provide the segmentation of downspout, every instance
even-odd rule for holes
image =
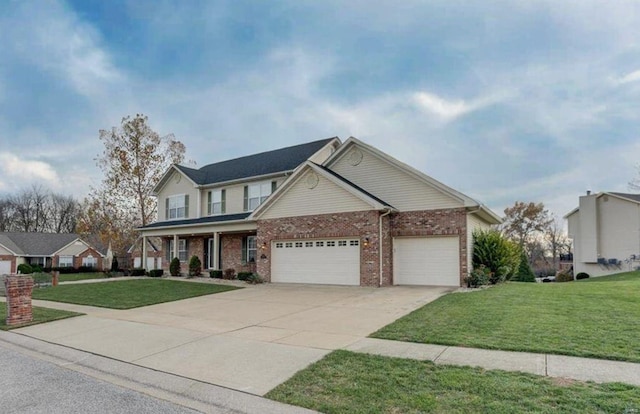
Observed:
[[[382,287],[383,279],[383,266],[382,243],[382,217],[389,215],[392,211],[392,209],[388,207],[385,207],[386,212],[379,216],[379,237],[378,241],[379,259],[379,287]]]

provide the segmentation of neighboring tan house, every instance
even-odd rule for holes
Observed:
[[[336,137],[203,166],[198,170],[176,165],[169,169],[155,189],[159,204],[159,220],[140,229],[143,245],[149,237],[162,237],[167,269],[170,258],[178,255],[186,272],[186,261],[195,254],[201,259],[204,269],[228,269],[256,272],[267,281],[275,282],[378,286],[399,285],[437,285],[460,286],[471,267],[472,231],[477,228],[486,228],[500,222],[500,218],[480,203],[404,164],[373,147],[351,137],[343,143]]]
[[[620,272],[632,270],[640,265],[640,194],[629,194],[613,192],[602,192],[595,194],[588,193],[584,196],[579,197],[579,206],[564,216],[568,223],[568,233],[573,242],[573,262],[574,274],[584,272],[592,276],[600,276]]]
[[[109,254],[108,249],[100,249],[91,245],[76,234],[56,233],[18,233],[0,232],[0,274],[16,273],[18,264],[26,263],[32,265],[37,265],[43,268],[60,267],[92,267],[102,270],[105,261]]]
[[[162,240],[158,238],[148,238],[146,241],[146,266],[143,267],[148,270],[159,269],[163,269],[163,254],[161,250],[158,246],[162,246]],[[132,259],[132,263],[125,267],[142,268],[142,256],[141,252],[143,247],[142,239],[140,236],[129,249],[127,253]],[[124,259],[120,264],[121,267],[125,268],[124,263]]]

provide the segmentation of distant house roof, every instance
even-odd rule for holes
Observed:
[[[246,213],[230,214],[204,217],[200,218],[179,220],[174,220],[155,222],[139,228],[137,229],[149,229],[161,227],[165,227],[182,226],[200,224],[243,220],[247,218],[252,212],[244,212]]]
[[[270,151],[210,164],[197,169],[176,165],[176,167],[198,185],[205,185],[218,183],[294,170],[298,166],[337,137],[334,137]]]
[[[640,194],[635,193],[607,192],[601,192],[593,195],[597,198],[599,198],[605,195],[610,195],[640,204]],[[580,210],[580,207],[578,206],[563,216],[566,220],[567,218]]]
[[[629,199],[637,202],[640,203],[640,194],[621,193],[619,192],[609,192],[609,194],[612,194],[620,197]]]
[[[79,235],[74,233],[15,233],[5,232],[0,234],[0,244],[17,255],[30,256],[50,256],[77,239],[81,239]]]

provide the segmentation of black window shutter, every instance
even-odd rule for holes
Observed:
[[[165,220],[168,220],[169,218],[169,198],[166,198],[165,201]]]
[[[188,218],[189,216],[189,194],[185,195],[185,203],[184,201],[185,207],[185,216],[183,217]]]
[[[227,190],[223,189],[221,191],[221,214],[225,214],[226,212],[226,191]]]
[[[171,240],[166,240],[166,258],[167,262],[170,262],[172,258],[171,255]]]
[[[242,262],[243,264],[247,262],[247,238],[245,235],[242,239]]]
[[[248,186],[245,185],[244,188],[244,211],[248,211],[249,208],[248,203]]]
[[[275,191],[277,187],[277,183],[276,181],[272,181],[271,184],[271,193],[275,192]]]
[[[208,213],[206,214],[211,215],[212,211],[212,191],[209,191],[208,194],[208,205],[207,209]]]

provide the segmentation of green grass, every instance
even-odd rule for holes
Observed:
[[[109,277],[106,273],[99,272],[94,272],[90,273],[85,273],[63,274],[59,274],[59,282],[76,281],[83,280],[100,279]]]
[[[377,356],[341,351],[335,351],[269,392],[265,397],[327,413],[519,413],[636,413],[640,411],[640,388],[622,384],[599,384],[555,379],[516,372],[490,371],[477,368],[436,365],[430,362]]]
[[[237,289],[237,287],[200,283],[150,279],[131,280],[86,284],[61,285],[54,287],[34,289],[32,298],[116,309],[127,309],[211,294]]]
[[[579,283],[588,282],[607,282],[630,281],[640,281],[640,271],[633,271],[631,272],[626,272],[605,276],[595,277],[591,277],[587,279],[583,279],[578,281]]]
[[[29,323],[10,327],[6,325],[7,310],[6,303],[0,301],[0,330],[9,330],[42,323],[83,315],[82,313],[38,307],[32,307],[33,317],[33,321]]]
[[[509,283],[474,292],[449,294],[419,309],[374,333],[372,337],[404,341],[493,349],[559,354],[640,362],[640,272],[636,272],[600,283]]]

